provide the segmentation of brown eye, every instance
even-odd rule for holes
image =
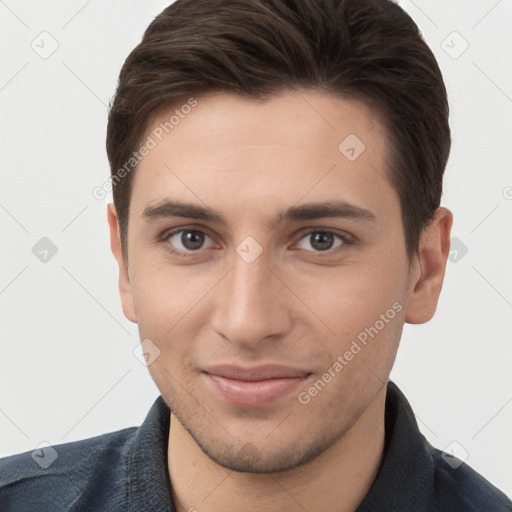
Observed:
[[[177,251],[181,252],[196,251],[203,248],[205,241],[210,238],[206,234],[199,230],[187,229],[182,229],[166,235],[166,239]]]
[[[310,250],[310,246],[314,252],[325,252],[340,246],[346,242],[346,239],[341,235],[331,231],[321,230],[317,230],[308,232],[299,242],[298,245],[299,249]]]

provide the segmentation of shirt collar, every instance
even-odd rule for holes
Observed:
[[[397,386],[391,380],[387,386],[385,413],[385,443],[382,461],[372,487],[358,508],[356,512],[365,512],[386,510],[401,511],[407,511],[416,510],[418,503],[428,503],[430,497],[433,493],[432,485],[434,472],[434,462],[431,450],[426,440],[420,432],[412,409],[406,398]]]
[[[419,431],[413,412],[405,396],[393,382],[388,382],[385,411],[385,441],[383,457],[375,480],[370,490],[356,512],[372,512],[382,510],[413,510],[418,502],[428,502],[428,495],[432,493],[434,464],[429,445]],[[167,454],[170,419],[170,409],[160,395],[156,400],[134,438],[129,463],[130,479],[130,487],[128,491],[134,512],[141,509],[159,512],[175,512],[171,489],[167,463]]]
[[[130,482],[129,499],[131,506],[130,511],[137,512],[141,510],[150,510],[154,512],[175,512],[170,483],[167,461],[168,440],[170,423],[170,409],[160,395],[155,401],[143,423],[138,430],[134,438],[129,463],[129,473],[128,478]]]

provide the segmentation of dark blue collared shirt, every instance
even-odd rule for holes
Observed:
[[[142,425],[76,442],[57,445],[0,459],[0,512],[100,512],[175,512],[167,463],[167,445],[170,422],[170,410],[161,396],[156,400]],[[385,416],[385,446],[381,465],[373,485],[356,512],[512,512],[512,503],[505,495],[467,465],[451,459],[428,443],[420,432],[410,405],[396,385],[388,382]],[[326,504],[325,510],[332,510],[331,506]]]

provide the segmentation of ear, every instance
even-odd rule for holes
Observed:
[[[416,257],[411,274],[410,292],[406,310],[405,321],[412,324],[420,324],[429,321],[435,313],[444,278],[447,260],[450,247],[450,234],[453,221],[453,214],[447,209],[442,207],[437,210],[434,218],[428,227],[423,230],[419,246],[419,253]]]
[[[110,231],[110,237],[111,249],[119,267],[119,288],[123,311],[127,319],[137,324],[133,299],[131,283],[128,270],[128,266],[123,253],[122,249],[120,231],[117,214],[114,204],[110,203],[107,206],[107,214]]]

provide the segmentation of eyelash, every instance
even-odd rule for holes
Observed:
[[[321,257],[324,255],[331,255],[344,246],[353,244],[356,238],[346,233],[342,233],[330,229],[317,227],[305,232],[301,233],[300,237],[296,243],[300,242],[303,239],[315,233],[320,233],[332,235],[340,239],[342,243],[338,246],[324,251],[306,251],[316,257]],[[178,233],[190,231],[196,231],[210,238],[207,233],[200,229],[195,227],[182,227],[164,231],[158,238],[159,242],[164,243],[165,249],[173,254],[173,255],[186,258],[191,257],[201,252],[201,248],[195,251],[190,250],[186,252],[174,249],[169,242],[169,238]]]

